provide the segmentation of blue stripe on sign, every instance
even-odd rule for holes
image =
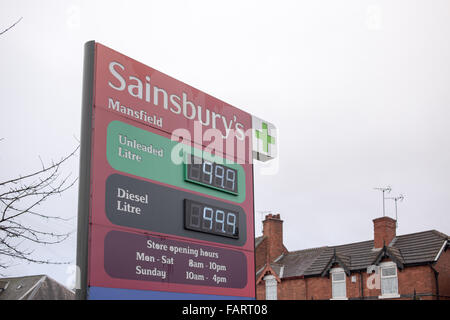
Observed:
[[[96,287],[88,287],[88,299],[91,300],[254,300],[254,298],[249,297],[216,295],[198,294],[188,293],[170,292],[158,291],[138,290],[114,288]]]

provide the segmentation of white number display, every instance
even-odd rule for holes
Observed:
[[[227,170],[226,176],[227,186],[229,189],[234,190],[235,188],[235,172],[232,170]],[[230,181],[231,185],[230,188],[228,183],[229,183]]]
[[[227,225],[232,227],[232,231],[231,234],[235,234],[236,230],[236,214],[231,212],[229,212],[227,216]]]
[[[225,233],[225,215],[224,211],[220,210],[216,210],[215,215],[215,222],[216,224],[215,231],[217,231]],[[220,225],[220,229],[218,228]]]
[[[224,188],[224,168],[222,166],[216,165],[215,172],[215,180],[216,178],[215,184],[218,185],[219,185],[218,181],[220,181],[220,184],[221,188]]]
[[[229,167],[220,165],[214,162],[209,161],[196,157],[192,155],[190,164],[188,164],[187,179],[192,182],[196,182],[218,189],[230,192],[237,194],[237,170]]]
[[[213,214],[213,209],[208,207],[204,207],[203,214],[203,223],[202,225],[204,229],[211,230],[213,225],[213,218],[214,212]],[[206,227],[206,225],[208,222],[210,226]]]
[[[231,212],[225,209],[207,205],[199,202],[188,200],[186,198],[185,213],[185,227],[188,229],[200,231],[234,238],[238,238],[239,234],[238,230],[239,218],[238,214],[234,212]]]
[[[204,181],[210,184],[212,183],[213,173],[213,165],[211,162],[207,161],[205,161],[202,168],[203,170],[203,181]]]

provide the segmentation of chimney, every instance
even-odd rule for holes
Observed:
[[[263,236],[267,237],[268,245],[266,257],[267,257],[268,262],[272,262],[284,252],[285,248],[283,244],[283,227],[282,229],[283,222],[280,218],[280,214],[267,214],[263,223]]]
[[[382,248],[385,244],[387,247],[396,236],[396,220],[386,216],[384,217],[377,218],[373,220],[374,226],[374,248]]]

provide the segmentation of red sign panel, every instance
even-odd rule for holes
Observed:
[[[245,133],[251,130],[251,115],[228,104],[104,46],[96,43],[94,47],[92,96],[89,137],[90,147],[84,158],[90,158],[89,181],[80,181],[80,191],[84,183],[89,190],[89,217],[85,235],[88,240],[86,262],[86,298],[105,298],[96,294],[98,288],[116,290],[122,289],[158,292],[255,298],[254,265],[254,235],[253,170],[250,153],[236,154],[240,142],[251,146],[251,136]]]

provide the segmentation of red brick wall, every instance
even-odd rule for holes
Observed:
[[[305,289],[305,283],[304,279],[294,279],[281,281],[277,286],[277,300],[304,300],[306,292]],[[256,300],[265,300],[265,282],[263,279],[256,287]]]
[[[314,277],[306,279],[307,293],[308,299],[323,300],[327,300],[332,298],[332,282],[331,277],[324,276],[326,277]],[[359,273],[354,273],[349,276],[346,276],[346,289],[348,298],[353,297],[360,297],[360,277]],[[352,276],[356,276],[355,277],[356,282],[351,282]]]
[[[361,295],[361,275],[358,273],[352,273],[351,275],[346,277],[346,283],[347,295],[348,297],[352,297],[359,298]],[[352,277],[356,278],[355,279],[355,282],[351,282]],[[363,284],[365,287],[365,283],[363,279]],[[330,286],[331,284],[331,278],[330,280]],[[363,272],[363,276],[364,274],[366,272]]]
[[[332,298],[331,278],[325,277],[312,277],[312,278],[287,280],[283,280],[278,285],[278,299],[281,300],[306,300],[304,299],[327,300]],[[346,282],[348,297],[360,297],[360,282],[359,274],[356,274],[356,283],[351,283],[351,277],[347,277]],[[263,280],[257,287],[257,300],[265,300],[265,285]]]
[[[256,299],[259,300],[265,300],[265,283],[266,282],[262,281],[256,286]]]
[[[314,300],[319,300],[330,299],[332,295],[331,286],[331,281],[332,280],[327,277],[315,277],[311,278],[306,278],[307,298],[307,300],[316,299]]]
[[[409,267],[402,271],[398,272],[399,293],[405,295],[411,295],[414,293],[414,289],[416,290],[416,294],[435,294],[435,280],[433,272],[429,266],[418,266],[416,267]],[[431,297],[424,298],[422,299],[431,299]]]
[[[304,279],[283,280],[278,285],[278,299],[301,300],[307,299],[324,300],[331,299],[332,295],[332,289],[331,278],[318,276]],[[400,295],[410,295],[399,299],[412,299],[415,288],[417,296],[423,294],[428,295],[436,293],[434,274],[429,266],[406,267],[403,271],[398,270],[398,283]],[[450,255],[448,251],[441,258],[440,262],[436,268],[440,270],[440,295],[447,295],[450,288]],[[354,273],[346,277],[347,298],[360,298],[361,294],[361,277],[359,273]],[[362,276],[364,297],[374,298],[377,299],[381,294],[381,289],[368,289],[367,284],[367,280],[370,275],[363,271]],[[257,299],[265,299],[265,284],[263,280],[257,287]],[[431,296],[424,296],[419,299],[435,299]],[[355,282],[351,282],[352,275],[356,277]]]
[[[439,294],[441,295],[450,297],[450,250],[447,250],[442,252],[440,257],[436,265],[435,264],[435,268],[439,273],[438,279],[439,283]],[[445,298],[448,299],[450,298]]]
[[[263,239],[262,241],[256,249],[255,252],[255,272],[259,271],[266,263],[267,261],[267,250],[268,239]]]
[[[304,279],[299,278],[301,279],[295,279],[282,281],[278,285],[278,300],[304,300],[305,298],[306,293],[305,288],[305,283]]]

